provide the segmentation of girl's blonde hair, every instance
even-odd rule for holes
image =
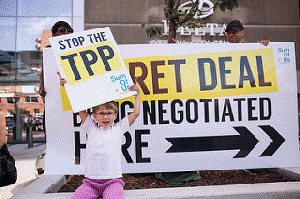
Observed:
[[[103,104],[92,107],[92,112],[95,113],[101,108],[107,109],[111,109],[112,110],[116,113],[118,113],[118,105],[117,103],[113,101],[108,101],[110,102],[107,102]]]

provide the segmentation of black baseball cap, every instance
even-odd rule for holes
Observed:
[[[239,31],[244,30],[243,24],[238,20],[234,20],[230,22],[227,26],[225,32],[229,32],[230,30],[234,30]]]
[[[63,21],[59,21],[55,23],[52,28],[52,33],[53,35],[57,32],[60,27],[65,27],[73,30],[69,24],[67,22]]]

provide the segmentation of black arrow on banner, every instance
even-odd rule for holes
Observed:
[[[191,137],[169,138],[165,138],[173,145],[165,152],[168,153],[187,152],[210,151],[231,150],[235,150],[239,149],[240,151],[233,158],[243,158],[247,156],[254,148],[258,141],[254,135],[245,127],[241,126],[236,127],[232,127],[241,135],[216,136],[208,137]]]
[[[259,126],[272,140],[272,142],[270,144],[261,155],[262,156],[272,156],[276,151],[285,141],[285,140],[274,128],[269,125],[261,125],[263,126]]]

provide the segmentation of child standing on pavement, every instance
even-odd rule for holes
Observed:
[[[79,114],[82,122],[82,126],[86,131],[88,135],[86,149],[86,163],[85,178],[82,185],[78,187],[72,197],[72,199],[88,199],[96,198],[102,194],[103,199],[122,199],[124,194],[123,186],[125,184],[122,179],[121,162],[121,144],[123,133],[125,133],[134,122],[140,112],[140,105],[141,107],[139,87],[135,84],[128,89],[131,91],[137,91],[135,98],[135,104],[133,112],[116,124],[113,123],[117,116],[118,110],[117,104],[113,101],[93,107],[91,116],[85,111],[80,111]],[[67,81],[61,78],[60,82],[63,84]]]

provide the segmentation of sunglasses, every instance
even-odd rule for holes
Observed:
[[[73,33],[73,29],[72,28],[68,28],[62,27],[63,28],[59,28],[58,30],[61,34],[65,34],[67,30],[68,33]]]

